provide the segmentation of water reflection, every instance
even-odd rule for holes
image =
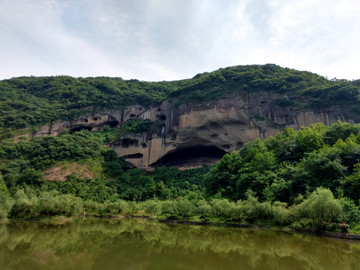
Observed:
[[[88,219],[84,221],[80,220],[73,224],[62,226],[51,226],[36,222],[24,222],[18,221],[5,225],[0,225],[0,269],[143,269],[276,269],[352,269],[358,269],[358,260],[360,256],[360,243],[333,239],[322,238],[311,236],[259,230],[196,226],[162,224],[145,220],[108,220]]]

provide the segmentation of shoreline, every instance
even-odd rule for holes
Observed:
[[[249,224],[227,223],[208,222],[194,221],[188,221],[166,220],[157,220],[158,222],[166,224],[180,224],[187,225],[210,226],[214,226],[232,228],[256,229],[269,230],[274,230],[304,234],[314,235],[322,237],[342,239],[349,240],[360,241],[360,235],[356,234],[343,233],[339,232],[323,231],[317,231],[312,229],[306,228],[291,228],[284,226],[279,226],[275,227],[270,225],[258,224]],[[150,219],[153,220],[155,219]]]
[[[146,216],[114,215],[88,215],[84,216],[80,216],[76,217],[84,219],[88,218],[103,219],[125,219],[129,218],[138,219],[144,219],[161,223],[166,224],[192,225],[197,226],[210,226],[231,228],[255,229],[281,231],[284,232],[312,235],[321,237],[342,239],[347,240],[360,241],[360,234],[354,234],[338,232],[324,231],[318,231],[308,228],[292,228],[284,226],[275,226],[263,224],[250,224],[230,223],[222,222],[200,221],[185,221],[169,219],[159,219]],[[70,218],[62,216],[57,216],[53,217],[48,217],[32,219],[11,219],[1,220],[0,225],[10,224],[12,220],[35,221],[43,221],[47,219],[51,220],[52,218],[56,218],[50,224],[55,226],[60,225],[65,225],[74,222],[73,218]]]
[[[354,234],[338,232],[324,231],[323,230],[317,231],[312,229],[306,228],[292,228],[284,226],[275,226],[263,224],[250,224],[230,223],[222,222],[200,221],[189,221],[169,220],[152,218],[148,216],[128,216],[131,218],[141,218],[165,224],[179,224],[184,225],[207,226],[213,226],[231,228],[257,229],[270,230],[276,230],[280,231],[297,233],[302,234],[306,234],[318,236],[322,237],[342,239],[349,240],[360,241],[360,234]],[[110,216],[95,217],[97,218],[120,219],[127,218],[127,216],[119,215],[121,216],[114,216],[108,215]]]

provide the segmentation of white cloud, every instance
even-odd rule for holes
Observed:
[[[225,3],[219,0],[204,1],[150,0],[117,1],[83,0],[76,1],[66,0],[1,0],[0,5],[0,78],[27,75],[57,75],[66,74],[74,76],[116,76],[146,80],[168,80],[192,77],[197,73],[234,65],[273,63],[293,68],[312,71],[325,76],[350,79],[359,78],[360,56],[358,49],[360,41],[357,35],[360,31],[360,22],[358,18],[360,3],[356,0],[301,0],[246,0],[240,1],[230,0]]]

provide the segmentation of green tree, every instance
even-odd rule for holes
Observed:
[[[325,188],[319,187],[313,192],[298,206],[297,210],[300,211],[300,216],[304,218],[310,218],[315,229],[320,229],[324,227],[324,223],[338,222],[341,218],[342,211],[343,209],[340,200],[334,198],[333,194],[330,190]]]
[[[2,176],[0,172],[0,220],[7,218],[11,209],[13,204],[13,200],[11,198]]]

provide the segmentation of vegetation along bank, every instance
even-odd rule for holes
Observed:
[[[163,220],[221,222],[243,224],[262,224],[338,232],[360,233],[359,189],[360,185],[360,125],[337,121],[331,125],[320,123],[299,129],[292,128],[290,121],[280,125],[266,112],[297,112],[302,110],[331,109],[339,118],[359,120],[359,81],[329,80],[311,73],[284,69],[274,65],[242,66],[223,69],[210,73],[200,74],[189,80],[150,83],[133,80],[126,81],[119,78],[76,78],[67,77],[17,78],[0,82],[0,219],[15,218],[32,218],[62,216],[95,215],[143,215]],[[247,126],[255,126],[259,131],[279,129],[283,132],[271,134],[236,145],[222,144],[224,134],[209,134],[208,141],[217,141],[217,146],[203,143],[205,137],[191,137],[190,133],[172,133],[169,117],[158,117],[155,121],[143,119],[141,114],[123,122],[109,122],[92,131],[90,126],[72,126],[82,115],[107,110],[126,110],[127,106],[139,104],[145,109],[170,99],[177,101],[173,106],[181,109],[185,103],[188,109],[200,106],[203,111],[213,103],[240,94],[244,102],[254,93],[265,92],[274,94],[272,104],[259,104],[246,120]],[[203,142],[202,149],[221,149],[223,157],[216,163],[188,170],[162,166],[159,161],[148,171],[137,169],[114,151],[113,144],[122,144],[123,149],[133,147],[124,143],[130,143],[135,136],[146,138],[146,142],[158,140],[165,145],[172,136],[177,143],[184,146],[172,160],[185,156],[183,149],[189,149],[188,141]],[[66,121],[70,125],[54,136],[38,136],[38,131],[45,125],[52,127],[57,121]],[[214,123],[197,128],[199,134],[207,128],[217,127]],[[252,112],[250,104],[246,112]],[[138,148],[147,147],[139,143]]]

